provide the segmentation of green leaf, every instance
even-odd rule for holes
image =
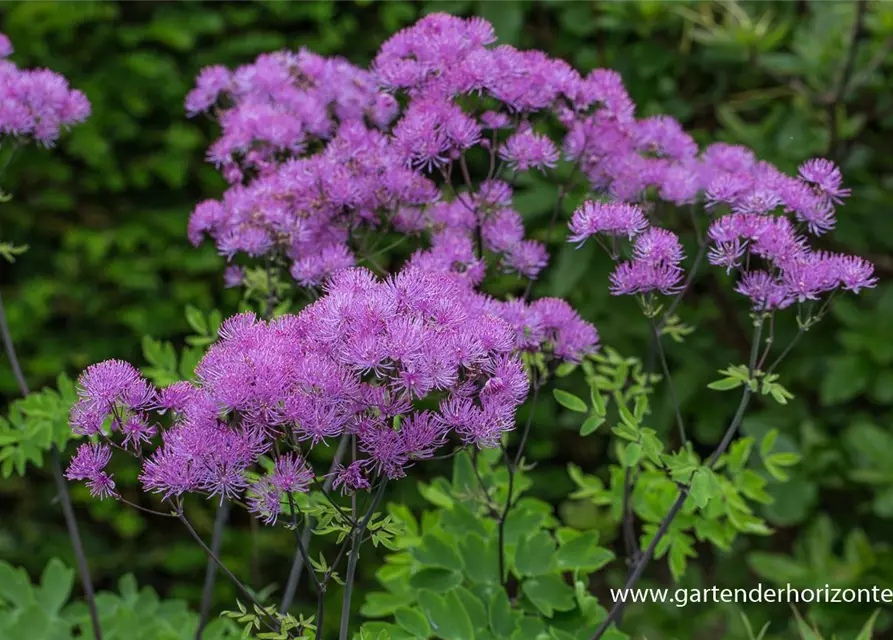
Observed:
[[[40,587],[37,593],[37,600],[48,615],[53,616],[57,615],[69,598],[74,581],[74,570],[66,567],[59,559],[54,558],[49,561],[42,574]]]
[[[621,459],[622,462],[625,467],[634,467],[642,460],[642,446],[635,442],[629,442],[624,448],[622,452]]]
[[[209,329],[207,322],[203,313],[195,307],[187,304],[185,312],[187,321],[191,328],[200,336],[207,336]]]
[[[585,437],[593,433],[605,422],[605,418],[603,416],[593,415],[586,419],[581,427],[580,435]]]
[[[499,638],[509,638],[516,628],[516,619],[512,611],[511,604],[505,591],[501,588],[496,590],[491,597],[488,610],[490,627],[494,633]]]
[[[514,563],[515,570],[522,576],[535,576],[542,575],[551,571],[554,563],[554,556],[556,549],[556,545],[549,534],[544,531],[538,531],[532,536],[522,538],[516,548]]]
[[[868,620],[862,628],[855,640],[872,640],[874,632],[874,627],[881,610],[877,609]]]
[[[866,360],[859,355],[848,354],[827,359],[823,365],[824,376],[820,388],[820,397],[822,404],[826,406],[838,404],[852,399],[866,390],[871,378]]]
[[[574,590],[558,576],[552,574],[529,579],[522,584],[522,592],[545,616],[551,618],[555,611],[570,611],[575,607]]]
[[[450,592],[445,597],[424,590],[419,593],[419,602],[427,615],[433,630],[433,634],[444,640],[474,640],[474,629],[470,617],[459,599],[454,592]]]
[[[767,458],[774,447],[778,434],[778,429],[772,429],[766,433],[761,441],[760,450],[761,457]]]
[[[409,583],[413,589],[427,589],[436,592],[445,592],[462,583],[462,577],[459,572],[441,568],[424,568],[410,578]]]
[[[637,432],[639,428],[639,423],[633,414],[623,402],[619,401],[618,400],[617,405],[618,412],[621,419],[622,423],[632,430]]]
[[[432,567],[441,567],[447,569],[459,571],[463,570],[463,564],[462,559],[456,548],[450,545],[439,537],[429,533],[422,536],[422,544],[412,551],[416,558],[424,565]]]
[[[597,571],[616,558],[613,552],[605,548],[597,546],[598,538],[590,533],[584,533],[560,545],[556,555],[556,560],[559,568],[571,570],[581,569],[590,572]]]
[[[695,473],[690,486],[690,494],[697,506],[702,509],[706,507],[711,498],[715,495],[716,484],[712,476],[712,472],[704,466]]]
[[[810,627],[802,617],[796,608],[792,606],[795,617],[797,623],[797,627],[801,640],[823,640],[822,636],[818,632],[818,631]]]
[[[493,584],[499,582],[497,553],[496,544],[491,540],[486,541],[479,535],[471,533],[459,542],[459,551],[463,559],[464,571],[471,581],[481,584]]]
[[[598,416],[606,416],[606,406],[605,399],[598,390],[597,384],[594,380],[590,380],[590,397],[594,414]]]
[[[15,568],[7,562],[0,561],[0,600],[10,603],[23,610],[27,605],[35,600],[35,594],[28,576],[24,569],[19,568]]]
[[[449,509],[453,506],[453,498],[446,493],[435,484],[428,484],[420,482],[416,485],[421,496],[436,506]]]
[[[726,377],[728,378],[723,378],[710,383],[707,386],[708,389],[720,391],[726,391],[736,389],[744,384],[743,380],[736,378]]]
[[[476,489],[477,485],[472,459],[470,455],[466,454],[460,454],[455,456],[453,467],[452,483],[454,490],[467,492]]]
[[[415,600],[415,591],[409,590],[405,593],[379,592],[367,593],[364,601],[360,609],[360,613],[365,617],[370,618],[378,618],[393,615],[396,610],[401,607],[413,604]]]
[[[425,615],[417,610],[406,607],[401,607],[396,610],[394,616],[397,624],[418,638],[428,638],[431,634],[431,628]]]
[[[486,604],[474,593],[470,590],[464,587],[458,587],[451,592],[455,594],[468,614],[474,628],[477,630],[485,629],[488,624],[488,614]]]
[[[556,401],[562,406],[568,409],[576,412],[585,413],[587,410],[587,406],[585,402],[575,395],[560,389],[553,389],[553,395]]]

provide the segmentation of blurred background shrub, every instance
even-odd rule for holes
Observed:
[[[239,65],[268,50],[303,47],[366,65],[383,39],[431,9],[481,15],[494,22],[500,41],[566,58],[582,71],[607,66],[620,72],[642,115],[670,113],[700,140],[745,144],[786,172],[812,156],[825,155],[838,161],[853,192],[826,247],[862,253],[877,263],[882,285],[856,299],[842,300],[785,365],[786,384],[797,396],[787,407],[761,406],[745,423],[744,432],[758,438],[774,427],[782,432],[777,446],[804,456],[789,482],[768,484],[774,501],[763,513],[777,533],[766,539],[745,538],[728,555],[705,550],[687,573],[685,586],[752,587],[755,583],[893,588],[893,560],[888,537],[893,521],[893,433],[889,428],[893,398],[893,215],[893,2],[669,2],[641,0],[627,2],[257,2],[251,3],[1,2],[0,29],[14,41],[19,65],[49,67],[66,75],[92,101],[95,115],[51,152],[31,147],[22,152],[0,186],[15,197],[0,209],[0,231],[4,240],[31,245],[13,266],[0,262],[0,281],[12,330],[31,386],[52,385],[61,371],[73,376],[87,364],[112,356],[145,363],[140,346],[146,334],[179,345],[190,331],[183,312],[186,305],[232,313],[239,297],[221,286],[223,261],[207,244],[196,251],[185,239],[187,216],[198,200],[219,195],[224,185],[203,157],[215,130],[211,122],[186,119],[181,103],[200,67],[210,64]],[[98,585],[110,589],[128,571],[166,596],[198,601],[205,557],[181,531],[73,489]],[[716,443],[731,407],[704,388],[719,368],[741,360],[748,319],[714,270],[700,277],[681,314],[698,331],[669,350],[678,393],[699,447]],[[518,204],[533,235],[552,242],[553,266],[536,288],[539,295],[565,296],[598,326],[604,341],[626,354],[643,355],[648,333],[633,302],[608,296],[607,266],[585,248],[576,253],[557,236],[545,238],[555,187],[530,182]],[[576,421],[544,402],[538,408],[528,455],[539,463],[532,475],[538,496],[552,502],[566,523],[580,527],[598,526],[601,507],[565,498],[573,488],[565,470],[570,462],[597,476],[607,467],[608,455],[600,438],[579,439]],[[38,576],[50,557],[71,558],[48,473],[33,468],[1,481],[0,557]],[[733,605],[675,607],[629,607],[625,624],[641,638],[745,638],[739,609]],[[229,565],[257,586],[281,584],[291,539],[236,517],[222,551]],[[810,606],[809,613],[825,629],[852,638],[872,610],[871,604]],[[794,625],[785,605],[746,606],[755,629],[772,620],[769,637],[792,638]],[[0,366],[0,402],[7,405],[16,395],[11,370]],[[421,505],[413,481],[405,481],[394,498]],[[617,566],[595,590],[601,596],[620,581],[625,568]],[[217,605],[231,608],[234,592],[219,580]],[[670,429],[669,404],[654,415],[654,428]],[[370,554],[360,572],[369,587],[377,559]],[[122,485],[136,482],[134,468],[116,470]],[[209,510],[195,519],[206,533],[214,516]],[[796,327],[779,326],[779,337],[790,337]],[[652,569],[652,580],[668,580],[663,570]],[[884,614],[877,628],[890,628],[890,615]]]

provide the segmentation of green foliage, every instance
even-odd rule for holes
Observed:
[[[367,618],[386,618],[394,621],[367,622],[361,631],[371,637],[384,632],[391,638],[439,638],[449,640],[587,637],[607,613],[585,587],[589,576],[614,560],[614,553],[598,544],[598,533],[564,527],[552,514],[548,504],[519,493],[505,523],[505,562],[512,579],[518,584],[519,594],[512,602],[501,584],[499,568],[499,526],[489,514],[508,497],[508,477],[503,467],[498,466],[499,451],[485,451],[474,460],[465,452],[455,458],[452,483],[440,478],[420,490],[430,506],[419,518],[401,506],[390,505],[389,512],[411,535],[398,538],[395,551],[387,556],[376,576],[382,590],[368,593],[360,611]],[[516,487],[530,486],[520,470],[514,480]]]
[[[812,155],[829,154],[839,161],[854,196],[841,211],[833,239],[820,240],[830,250],[857,251],[878,263],[880,288],[856,299],[839,299],[778,369],[785,388],[758,387],[739,439],[709,475],[699,454],[670,455],[658,445],[675,443],[671,405],[656,375],[647,419],[635,419],[635,397],[591,361],[588,385],[567,366],[555,372],[562,390],[586,402],[586,413],[567,412],[550,393],[539,402],[527,448],[534,496],[553,505],[565,524],[598,531],[604,548],[622,552],[617,528],[625,469],[638,469],[644,482],[631,500],[638,521],[653,525],[675,488],[656,462],[664,458],[677,479],[694,483],[680,523],[693,514],[701,526],[683,530],[698,551],[721,542],[734,549],[689,557],[686,537],[671,554],[687,562],[681,585],[722,578],[725,587],[753,586],[752,565],[767,573],[833,567],[854,587],[883,584],[893,569],[888,537],[893,508],[891,413],[893,406],[893,348],[888,328],[893,309],[893,217],[893,162],[889,150],[893,113],[889,87],[893,11],[889,2],[868,3],[849,78],[834,101],[856,16],[857,2],[668,2],[637,0],[619,3],[547,2],[438,2],[435,9],[487,15],[502,39],[564,57],[583,71],[602,65],[620,71],[641,115],[670,112],[702,141],[742,142],[787,172]],[[13,196],[0,210],[1,253],[17,262],[2,271],[4,302],[29,381],[36,390],[107,356],[143,361],[155,382],[191,377],[193,366],[185,336],[208,337],[182,316],[185,306],[231,314],[241,302],[219,282],[223,260],[207,245],[194,250],[185,239],[187,213],[203,198],[219,196],[223,186],[202,155],[215,133],[212,124],[183,117],[182,100],[199,68],[207,63],[242,64],[264,50],[302,46],[365,63],[383,39],[430,8],[422,3],[260,3],[242,4],[84,2],[2,2],[0,29],[16,43],[16,62],[60,70],[89,95],[95,115],[51,151],[29,147],[4,177],[0,190]],[[748,358],[741,342],[750,320],[720,273],[699,277],[672,321],[662,329],[677,391],[696,453],[719,442],[738,393],[708,391],[709,373]],[[0,431],[3,519],[0,529],[0,553],[38,575],[50,557],[68,550],[47,473],[30,472],[62,430],[66,413],[58,407],[58,423],[23,412],[9,367],[0,367],[0,386],[8,401]],[[554,185],[533,181],[518,185],[517,205],[532,236],[549,242],[553,269],[534,288],[535,295],[565,296],[623,353],[643,355],[650,335],[635,306],[607,295],[607,264],[588,250],[563,246],[560,229],[577,202],[571,194],[550,234]],[[83,524],[94,570],[106,583],[128,566],[163,591],[197,601],[205,558],[187,541],[139,514],[120,515],[109,503],[89,502],[75,489],[74,502],[96,525]],[[714,607],[673,611],[653,606],[630,606],[623,626],[641,638],[691,638],[704,629],[723,629],[726,638],[751,640],[737,613]],[[232,522],[222,553],[241,575],[255,575],[259,584],[282,583],[284,562],[294,552],[290,537]],[[855,638],[872,612],[865,606],[808,606],[801,614],[828,637]],[[723,503],[730,483],[750,512],[730,509],[737,523],[746,515],[783,532],[776,537],[740,536],[728,516],[704,517]],[[771,622],[765,640],[788,639],[799,633],[784,607],[749,605],[755,630]],[[418,491],[437,509],[450,512],[463,502],[450,488],[426,479]],[[470,582],[463,569],[421,568],[440,594]],[[784,348],[799,329],[779,314],[773,346]],[[593,583],[621,582],[626,569],[614,562]],[[460,553],[489,558],[481,532]],[[267,293],[266,274],[258,270],[247,275],[258,296]],[[421,540],[421,523],[403,532],[396,543]],[[832,545],[816,533],[828,519],[836,525]],[[232,603],[233,590],[220,583],[215,601]],[[361,576],[378,562],[375,554],[362,554]],[[132,489],[136,478],[116,472],[119,488]],[[877,634],[890,630],[889,614],[877,617]],[[199,528],[209,533],[212,517],[200,511]],[[156,341],[140,356],[140,339],[148,334]],[[377,590],[387,607],[402,596]],[[760,447],[774,428],[778,434],[764,455]],[[402,510],[418,509],[417,496],[408,495]]]
[[[281,614],[273,607],[262,608],[255,604],[250,612],[241,602],[237,601],[238,611],[224,611],[221,615],[225,618],[232,620],[242,626],[241,638],[255,638],[259,640],[314,640],[317,627],[312,616],[306,618],[302,615],[296,618],[290,614]],[[276,630],[269,630],[272,626]]]
[[[10,405],[8,417],[0,416],[0,477],[8,478],[14,473],[23,476],[29,463],[37,467],[43,466],[44,454],[54,446],[63,450],[66,444],[73,436],[68,423],[69,410],[77,398],[73,382],[64,374],[60,374],[57,379],[57,389],[46,388],[15,401]]]
[[[69,601],[76,573],[57,559],[53,559],[46,565],[38,584],[33,584],[24,570],[0,561],[0,636],[7,640],[64,640],[79,637],[93,637],[92,624],[87,607],[83,602]],[[198,615],[188,610],[184,602],[175,600],[160,600],[154,590],[148,587],[138,590],[136,582],[131,574],[119,579],[118,593],[100,592],[95,597],[103,637],[113,640],[188,640],[194,638],[198,623]],[[209,640],[220,640],[239,637],[236,629],[225,620],[211,622],[206,628],[203,637]]]

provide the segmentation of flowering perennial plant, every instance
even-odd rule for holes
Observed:
[[[667,116],[639,118],[618,74],[601,68],[583,76],[564,61],[498,44],[489,22],[433,13],[385,42],[368,70],[305,51],[268,54],[239,69],[206,68],[185,101],[189,115],[207,112],[219,121],[222,133],[207,154],[230,184],[221,199],[201,202],[190,215],[188,235],[196,245],[209,235],[230,263],[224,275],[227,287],[247,285],[252,259],[262,264],[271,283],[286,269],[299,290],[316,300],[295,315],[273,316],[270,287],[262,319],[247,312],[229,318],[195,370],[195,378],[155,390],[130,364],[112,360],[86,369],[79,382],[80,399],[71,412],[72,430],[87,437],[66,474],[73,480],[86,480],[94,496],[122,499],[107,468],[114,448],[140,458],[142,488],[161,497],[203,545],[183,514],[185,495],[195,493],[244,505],[268,525],[287,518],[297,527],[299,494],[318,488],[334,509],[324,515],[346,539],[333,566],[309,572],[318,592],[317,637],[321,639],[324,589],[349,545],[340,639],[348,638],[351,587],[366,527],[385,527],[373,518],[386,483],[450,442],[472,450],[501,448],[508,483],[500,505],[476,473],[493,526],[500,584],[506,585],[510,571],[505,532],[531,420],[520,434],[518,451],[509,456],[505,435],[514,429],[516,409],[531,395],[531,415],[541,389],[555,374],[581,368],[592,388],[593,407],[563,391],[554,395],[565,407],[590,413],[582,429],[587,436],[607,419],[606,402],[617,402],[622,466],[622,518],[627,545],[636,545],[631,497],[637,477],[651,470],[676,498],[665,518],[633,553],[627,589],[636,583],[689,496],[701,510],[722,481],[714,472],[733,439],[754,393],[785,401],[789,396],[773,372],[793,344],[767,365],[774,337],[762,342],[763,325],[775,329],[776,313],[796,304],[799,337],[823,316],[837,291],[859,292],[876,284],[872,265],[861,258],[817,250],[809,244],[835,227],[836,208],[850,195],[834,162],[812,159],[790,177],[738,145],[714,144],[702,150],[676,120]],[[755,328],[749,363],[727,370],[714,390],[742,389],[741,405],[715,452],[703,462],[688,448],[669,455],[653,430],[643,428],[653,371],[635,373],[632,409],[626,406],[624,384],[603,394],[595,367],[618,362],[596,359],[599,333],[563,299],[531,297],[533,282],[549,264],[546,245],[527,237],[514,195],[524,172],[537,172],[557,186],[557,199],[545,240],[549,241],[567,196],[580,203],[568,222],[570,244],[598,243],[615,263],[609,286],[614,295],[636,295],[653,331],[652,351],[672,392],[672,377],[660,342],[665,332],[683,336],[675,312],[703,260],[736,275],[735,290],[749,299]],[[390,273],[375,260],[378,240],[393,234],[415,245],[404,265]],[[336,439],[352,445],[349,463],[339,453],[328,475],[316,473],[308,454]],[[517,274],[522,293],[501,300],[482,293],[494,270]],[[687,211],[698,248],[686,272],[686,254],[673,211]],[[365,516],[334,501],[330,488],[349,496],[365,490],[375,495]],[[589,628],[598,640],[620,616],[617,606]],[[761,531],[745,504],[736,516],[741,531]],[[306,545],[298,535],[295,566],[309,562]],[[255,602],[259,617],[279,632],[281,625]],[[679,406],[675,410],[682,445],[688,444]]]
[[[101,436],[100,444],[83,443],[68,473],[71,479],[87,479],[95,496],[114,496],[114,482],[104,471],[114,445],[143,459],[142,483],[145,489],[170,500],[191,491],[233,500],[249,489],[251,510],[270,523],[277,519],[283,494],[307,489],[312,474],[302,459],[312,447],[348,433],[356,437],[363,456],[337,475],[341,490],[369,488],[372,477],[398,479],[415,460],[428,458],[454,434],[464,445],[494,447],[504,432],[513,428],[515,409],[527,397],[529,381],[517,352],[516,331],[496,314],[500,305],[450,276],[409,269],[383,282],[363,268],[342,271],[329,282],[323,297],[296,316],[284,315],[265,323],[249,313],[232,317],[220,327],[220,337],[197,366],[195,383],[178,383],[156,391],[127,363],[111,360],[91,367],[79,378],[80,401],[72,408],[72,426],[78,433]],[[250,471],[262,455],[288,448],[293,452],[274,455],[276,469],[252,485]],[[149,443],[157,428],[149,411],[172,414],[172,424],[162,432],[162,442],[153,448]],[[555,349],[593,349],[573,344],[572,336]],[[418,408],[425,400],[435,409]]]
[[[82,92],[69,88],[67,80],[61,74],[45,69],[20,69],[8,58],[15,51],[8,37],[0,33],[0,143],[7,142],[3,139],[8,137],[16,141],[26,141],[32,139],[45,146],[52,146],[59,137],[63,129],[85,121],[90,114],[90,103]]]

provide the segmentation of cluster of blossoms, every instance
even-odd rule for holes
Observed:
[[[12,61],[5,59],[13,53],[13,48],[8,38],[0,33],[0,137],[9,136],[21,139],[33,139],[46,146],[52,145],[58,138],[63,129],[82,122],[90,115],[90,103],[82,92],[69,88],[67,80],[61,74],[45,69],[19,69]]]
[[[392,97],[377,91],[374,77],[339,57],[325,58],[303,49],[296,53],[285,51],[259,56],[253,64],[242,66],[233,71],[221,66],[206,67],[197,78],[196,87],[186,96],[186,110],[191,115],[213,110],[221,125],[222,135],[209,150],[208,158],[219,167],[230,183],[240,183],[247,174],[263,174],[276,168],[281,161],[294,156],[308,147],[331,138],[339,123],[368,121],[384,129],[396,115],[398,105]]]
[[[601,202],[587,201],[575,211],[569,224],[571,234],[568,240],[581,246],[590,237],[603,238],[609,245],[602,244],[613,258],[619,259],[619,242],[622,237],[632,241],[632,259],[619,263],[611,276],[611,292],[616,295],[639,294],[657,292],[667,295],[679,291],[683,273],[681,263],[684,258],[683,248],[677,235],[665,229],[651,226],[639,205],[619,202]]]
[[[357,246],[350,240],[361,225],[409,233],[430,232],[431,247],[415,260],[439,270],[445,266],[479,279],[486,270],[484,249],[498,255],[503,269],[534,279],[549,260],[544,246],[524,238],[523,223],[512,205],[512,189],[502,174],[553,168],[560,158],[559,147],[536,127],[535,115],[586,112],[597,102],[600,93],[566,63],[537,52],[496,45],[492,26],[483,20],[432,14],[384,43],[369,72],[303,52],[270,54],[232,73],[218,66],[205,69],[186,101],[189,113],[215,109],[224,133],[208,154],[234,185],[220,202],[204,202],[195,210],[189,230],[194,243],[210,232],[221,253],[231,259],[240,252],[253,257],[274,253],[293,261],[292,273],[302,286],[319,286],[332,272],[355,263]],[[490,158],[490,174],[477,185],[472,184],[466,159],[481,152]],[[461,173],[463,185],[452,185]],[[296,181],[301,197],[293,197]],[[435,188],[432,176],[444,182]],[[330,145],[344,148],[329,153]]]
[[[708,229],[709,261],[729,272],[739,269],[740,277],[736,290],[750,299],[755,311],[770,311],[817,298],[838,288],[857,293],[876,284],[873,265],[860,257],[813,250],[809,245],[807,234],[820,235],[834,226],[835,208],[851,192],[843,187],[839,169],[827,159],[812,159],[801,166],[797,177],[787,176],[768,163],[756,161],[751,151],[742,147],[719,144],[708,148],[702,156],[703,196],[708,209],[716,214]],[[632,239],[632,259],[619,264],[611,277],[611,291],[616,295],[655,292],[672,295],[680,290],[683,273],[680,265],[684,255],[678,237],[670,231],[651,226],[639,205],[622,202],[585,202],[574,214],[569,224],[569,241],[579,244],[594,236],[615,259],[619,257],[618,238]]]
[[[97,496],[114,495],[114,481],[105,471],[112,440],[123,435],[122,449],[130,450],[143,461],[141,480],[145,489],[171,499],[191,491],[230,500],[249,490],[248,506],[268,523],[277,519],[282,493],[306,490],[313,476],[303,457],[310,448],[347,433],[355,436],[363,457],[337,473],[336,486],[351,491],[369,488],[371,477],[399,478],[415,460],[428,458],[453,435],[467,446],[493,447],[514,424],[515,411],[528,395],[529,382],[518,351],[537,348],[523,330],[504,318],[510,306],[478,293],[462,278],[410,268],[383,281],[364,269],[342,270],[328,281],[325,295],[297,315],[286,315],[265,323],[249,313],[231,317],[220,328],[218,340],[197,365],[195,382],[181,382],[156,391],[126,362],[110,361],[91,366],[79,379],[80,400],[71,411],[71,424],[78,433],[99,436],[99,444],[83,444],[67,473],[70,479],[86,479]],[[543,300],[531,306],[526,322],[560,354],[576,357],[595,349],[596,331],[578,319],[556,315],[574,313],[560,302]],[[251,485],[248,474],[265,454],[276,457],[273,470]],[[148,411],[172,414],[171,425],[162,431],[160,444],[152,445],[158,427],[149,423]]]
[[[220,252],[230,258],[240,252],[255,257],[273,253],[291,260],[291,275],[303,286],[318,286],[330,275],[356,263],[348,240],[361,227],[375,229],[383,224],[382,211],[420,205],[437,199],[438,191],[431,181],[402,165],[386,136],[358,122],[346,122],[339,127],[324,149],[312,156],[290,159],[245,185],[233,185],[221,201],[207,200],[196,208],[189,222],[189,240],[198,245],[206,232],[213,237]]]
[[[785,308],[793,303],[819,299],[821,295],[841,289],[857,293],[876,284],[873,265],[860,257],[812,250],[807,235],[820,235],[834,227],[836,206],[851,192],[843,187],[840,171],[832,162],[824,159],[813,159],[801,165],[797,178],[785,175],[767,163],[755,161],[752,154],[744,148],[725,146],[711,154],[715,175],[705,193],[708,206],[715,208],[722,205],[731,211],[712,221],[708,231],[711,247],[708,256],[711,263],[725,268],[729,272],[739,269],[741,276],[736,290],[750,299],[755,310],[766,311]]]

